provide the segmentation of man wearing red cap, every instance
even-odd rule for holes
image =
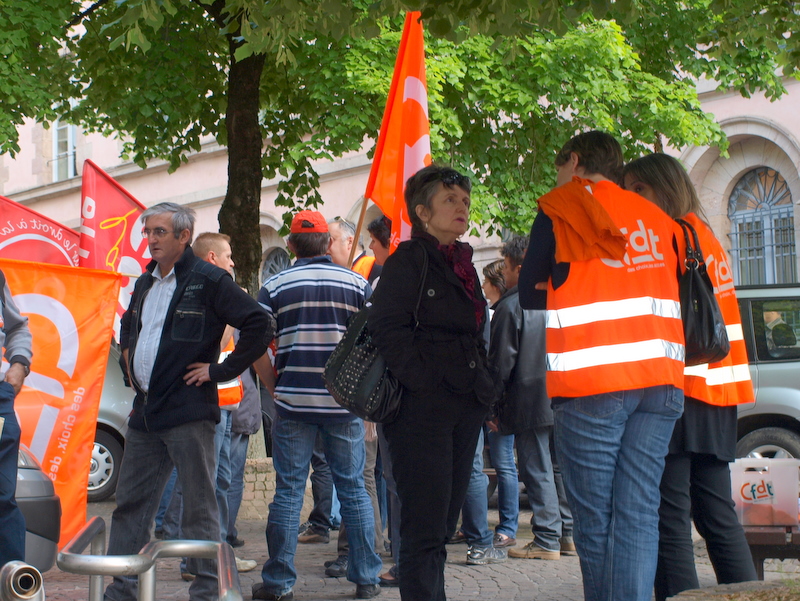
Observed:
[[[372,290],[366,280],[350,270],[333,263],[328,253],[330,236],[325,218],[319,212],[304,210],[294,216],[287,245],[298,258],[294,265],[266,281],[259,293],[258,301],[277,319],[276,339],[277,343],[276,367],[278,374],[275,390],[276,415],[273,427],[273,463],[277,474],[275,496],[270,508],[266,531],[270,559],[263,565],[262,582],[253,585],[252,598],[275,601],[293,599],[293,587],[297,579],[294,563],[303,497],[315,440],[321,436],[341,505],[342,518],[347,524],[351,558],[346,577],[356,584],[356,598],[367,599],[379,595],[378,576],[382,562],[373,549],[374,529],[372,507],[364,487],[363,474],[365,455],[363,422],[339,406],[325,389],[321,375],[326,361],[340,339],[350,316],[362,307]]]

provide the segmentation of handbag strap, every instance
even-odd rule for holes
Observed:
[[[428,252],[425,248],[423,243],[419,245],[423,252],[423,263],[418,292],[418,296],[414,311],[414,332],[419,325],[418,316],[418,312],[423,294],[425,281],[426,281],[429,261]]]
[[[705,265],[704,258],[699,242],[699,238],[695,229],[690,223],[682,219],[675,219],[681,226],[684,234],[686,246],[686,258],[685,263],[687,268],[694,269]],[[692,245],[692,238],[694,243],[694,248]]]

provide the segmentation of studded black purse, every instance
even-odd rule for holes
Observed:
[[[325,386],[337,403],[358,417],[368,421],[379,423],[389,423],[395,419],[399,411],[403,390],[403,386],[389,370],[384,359],[373,342],[367,324],[371,304],[350,317],[346,332],[326,362],[322,376]],[[414,315],[414,330],[418,325],[418,314],[428,267],[428,254],[425,250],[422,273]]]

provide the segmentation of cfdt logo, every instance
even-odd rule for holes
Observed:
[[[771,503],[775,496],[772,481],[768,482],[762,479],[761,481],[749,482],[744,483],[740,490],[741,496],[744,501],[752,503]]]

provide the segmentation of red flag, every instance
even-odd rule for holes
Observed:
[[[4,258],[72,266],[78,266],[79,235],[70,229],[13,200],[0,196],[0,257]]]
[[[365,195],[381,208],[384,214],[392,220],[392,232],[390,245],[393,251],[399,242],[410,237],[410,222],[407,216],[403,193],[407,179],[423,167],[431,163],[430,138],[423,31],[419,12],[409,12],[407,14],[392,81]]]
[[[151,258],[146,239],[142,238],[139,218],[145,207],[104,171],[90,160],[86,160],[83,168],[82,185],[80,241],[80,267],[120,272],[123,276],[114,328],[115,333],[119,334],[119,320],[128,306],[136,279],[145,269]]]

